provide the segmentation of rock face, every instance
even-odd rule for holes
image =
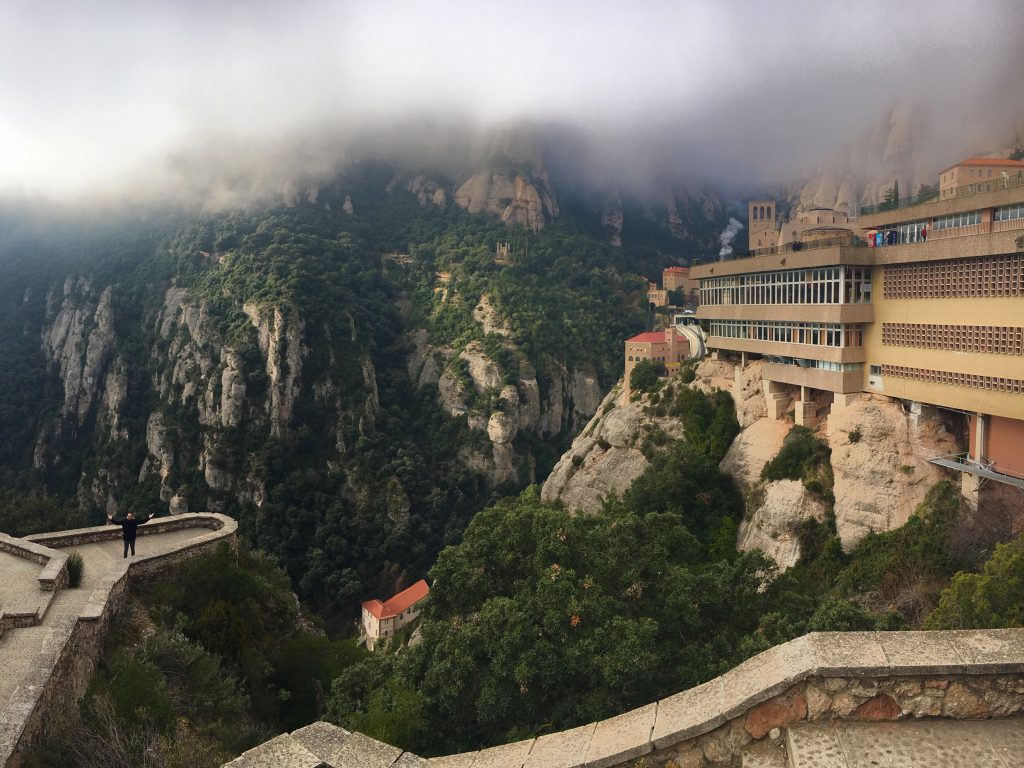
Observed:
[[[574,441],[569,451],[563,455],[543,485],[541,499],[549,503],[561,502],[568,510],[597,511],[611,492],[622,494],[650,464],[639,448],[644,436],[656,428],[660,429],[670,438],[682,437],[682,429],[678,420],[670,417],[655,417],[644,414],[645,400],[624,403],[617,402],[621,391],[618,386],[606,396],[597,413]]]
[[[50,322],[44,329],[42,342],[44,350],[52,361],[57,364],[64,386],[63,416],[72,418],[80,425],[84,423],[100,393],[100,387],[114,348],[113,313],[111,305],[111,288],[107,286],[97,298],[90,284],[83,278],[68,278],[63,285],[63,301]],[[52,290],[46,304],[52,307],[58,299]],[[119,385],[112,382],[113,398]]]
[[[744,490],[748,505],[745,516],[738,529],[737,548],[741,551],[761,550],[776,561],[780,568],[786,569],[796,564],[800,555],[798,532],[802,522],[808,519],[824,520],[826,508],[819,498],[808,492],[800,481],[786,480],[765,483],[759,478],[765,463],[778,453],[792,425],[787,422],[761,418],[746,428],[738,435],[720,465],[722,470],[733,476]]]
[[[559,210],[553,194],[548,187],[546,177],[537,178],[518,173],[504,174],[482,171],[467,179],[455,192],[455,203],[471,213],[485,213],[497,216],[507,224],[523,225],[537,232],[558,215]]]
[[[737,367],[732,363],[705,358],[697,366],[695,372],[696,377],[691,386],[708,394],[716,389],[730,392],[733,398],[740,427],[745,428],[766,416],[767,412],[761,377],[762,365],[761,360],[753,361],[740,372],[736,381]]]
[[[832,450],[836,525],[844,548],[849,548],[871,531],[886,531],[902,526],[922,501],[931,485],[947,476],[945,471],[927,461],[929,457],[954,453],[958,450],[956,440],[936,413],[928,411],[919,416],[905,413],[899,402],[880,396],[864,394],[846,408],[833,408],[827,424],[828,441]]]
[[[449,346],[432,346],[427,330],[420,329],[410,334],[412,348],[407,361],[409,376],[418,387],[437,384],[439,405],[449,416],[464,418],[469,428],[487,436],[486,447],[468,446],[460,450],[460,458],[466,466],[486,475],[491,485],[518,484],[534,481],[533,457],[520,435],[544,440],[574,429],[594,414],[601,400],[601,388],[595,372],[585,368],[571,369],[550,361],[541,386],[537,371],[512,343],[509,324],[489,297],[484,295],[475,302],[472,314],[483,332],[501,337],[503,347],[516,362],[516,370],[507,371],[491,358],[482,343],[471,340],[460,352]],[[444,300],[463,301],[456,293]]]

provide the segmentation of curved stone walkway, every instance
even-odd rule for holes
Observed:
[[[127,567],[128,561],[122,558],[123,545],[119,535],[117,539],[53,548],[79,552],[85,561],[81,587],[60,589],[55,592],[45,592],[40,589],[37,579],[44,566],[5,552],[0,553],[0,610],[46,607],[41,623],[37,626],[9,629],[0,636],[0,714],[4,711],[8,700],[28,673],[58,618],[78,615],[104,577]],[[136,557],[167,554],[211,532],[207,528],[197,527],[144,534],[141,527],[136,545]]]

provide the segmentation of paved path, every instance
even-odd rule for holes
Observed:
[[[4,710],[8,699],[23,679],[36,654],[40,651],[54,621],[58,616],[77,615],[103,577],[114,569],[123,565],[123,544],[120,537],[116,539],[75,546],[66,548],[81,554],[85,563],[81,587],[74,589],[61,589],[54,594],[40,626],[7,630],[0,638],[0,713]],[[36,580],[44,566],[0,552],[0,593],[3,605],[37,605],[51,595],[40,590]],[[138,536],[135,549],[138,556],[167,553],[200,536],[210,533],[209,529],[196,527]]]
[[[999,720],[969,721],[942,720],[887,722],[831,722],[802,724],[790,727],[788,735],[789,767],[798,768],[1024,768],[1024,720],[1018,718]]]

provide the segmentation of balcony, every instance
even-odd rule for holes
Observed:
[[[945,199],[952,199],[968,197],[1016,187],[1024,187],[1024,177],[1014,175],[1006,177],[992,178],[955,188],[953,196]],[[902,198],[897,201],[860,207],[860,215],[867,216],[939,201],[939,193],[935,192],[922,196],[918,195]]]
[[[848,363],[865,362],[867,358],[864,347],[841,347],[766,341],[754,339],[717,336],[710,336],[705,344],[708,348],[775,356],[815,359],[838,363]]]
[[[804,368],[794,365],[766,362],[762,368],[762,380],[777,382],[843,394],[863,391],[864,370],[848,371],[832,371],[814,368]]]

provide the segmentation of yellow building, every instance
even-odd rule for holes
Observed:
[[[857,224],[885,247],[807,242],[798,250],[777,247],[748,258],[696,266],[691,273],[701,281],[698,317],[710,324],[709,349],[738,353],[742,366],[750,354],[764,358],[763,374],[770,415],[778,419],[789,397],[783,384],[801,387],[794,411],[797,423],[814,423],[814,390],[833,392],[834,403],[845,404],[855,393],[872,392],[969,414],[971,426],[970,470],[974,477],[1024,478],[1024,180],[1004,179],[997,190],[968,192],[961,187],[954,196],[861,217]]]

